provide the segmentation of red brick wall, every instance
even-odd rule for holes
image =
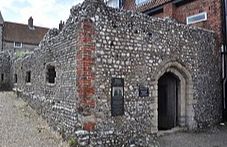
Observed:
[[[165,17],[169,17],[173,18],[174,16],[175,10],[176,8],[174,7],[176,6],[171,3],[168,3],[164,5],[163,10],[163,16]]]
[[[123,8],[129,10],[135,10],[136,9],[135,2],[134,0],[125,0],[124,3]]]
[[[221,0],[192,0],[192,2],[188,3],[185,4],[178,7],[174,7],[176,6],[169,1],[171,0],[153,0],[150,2],[146,4],[136,8],[134,2],[134,0],[126,0],[124,8],[133,10],[137,9],[137,11],[143,12],[150,9],[158,6],[163,5],[163,13],[156,14],[153,16],[162,17],[166,17],[168,16],[175,19],[180,22],[186,24],[186,17],[206,11],[208,15],[208,19],[207,21],[194,24],[193,25],[215,31],[218,41],[218,46],[220,47],[222,40],[222,11]]]
[[[217,35],[217,37],[219,41],[218,43],[220,44],[221,40],[222,28],[222,15],[221,0],[195,0],[195,1],[179,7],[175,9],[174,14],[174,18],[180,22],[185,23],[186,23],[186,17],[192,15],[197,14],[201,12],[207,12],[208,20],[204,22],[193,24],[193,25],[205,28],[211,30],[215,31]]]
[[[90,131],[94,129],[95,127],[95,118],[92,109],[94,109],[96,105],[96,102],[94,98],[95,90],[95,88],[93,84],[95,79],[95,76],[92,70],[93,65],[94,67],[95,62],[92,56],[95,50],[94,37],[95,33],[93,23],[90,19],[85,19],[81,22],[81,26],[79,38],[79,50],[78,50],[76,55],[77,67],[76,66],[77,72],[77,91],[79,98],[79,104],[78,111],[82,114],[80,115],[84,116],[82,124],[83,124],[83,129]]]

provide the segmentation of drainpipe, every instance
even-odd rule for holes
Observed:
[[[226,30],[227,32],[226,18],[227,14],[226,9],[227,4],[226,0],[222,0],[222,14],[223,18],[222,23],[222,32],[223,40],[222,44],[223,43],[221,51],[222,61],[222,88],[223,104],[223,120],[226,121],[227,119],[227,113],[226,109],[227,111],[226,105],[227,107],[227,98],[226,100],[227,90],[226,84],[227,80],[227,73],[226,75],[227,64],[226,60],[227,50],[226,43],[227,35]]]
[[[226,116],[226,79],[227,81],[226,76],[226,48],[224,44],[221,48],[222,64],[222,97],[223,109],[223,113],[222,111],[223,115],[223,120],[225,121],[227,119]]]

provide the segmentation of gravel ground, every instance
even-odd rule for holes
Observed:
[[[61,138],[58,134],[53,132],[48,126],[46,122],[29,107],[27,103],[26,103],[22,100],[18,98],[11,92],[1,92],[0,95],[0,147],[67,147],[67,143],[63,142]]]
[[[160,147],[227,147],[227,126],[216,126],[199,132],[179,132],[166,135],[159,137],[159,139]]]
[[[63,142],[60,136],[56,133],[50,130],[46,122],[31,109],[24,101],[18,98],[11,92],[1,92],[0,95],[0,147],[68,147],[67,143]],[[158,139],[161,147],[227,147],[227,122],[225,126],[218,126],[205,130],[198,132],[180,132],[168,134],[159,137]]]

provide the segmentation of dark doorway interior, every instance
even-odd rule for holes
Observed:
[[[177,124],[178,117],[177,119],[178,113],[178,93],[179,81],[178,77],[173,74],[169,72],[167,73],[166,73],[159,79],[158,84],[158,129],[161,130],[167,130],[175,127],[179,124]]]

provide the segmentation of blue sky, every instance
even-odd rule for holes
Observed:
[[[34,25],[39,26],[50,27],[48,28],[58,27],[60,20],[66,21],[66,20],[69,16],[70,12],[70,8],[74,5],[78,4],[83,2],[83,0],[0,0],[0,10],[2,14],[4,20],[7,21],[14,22],[23,23],[27,24],[28,19],[31,15],[32,16],[34,21]]]

